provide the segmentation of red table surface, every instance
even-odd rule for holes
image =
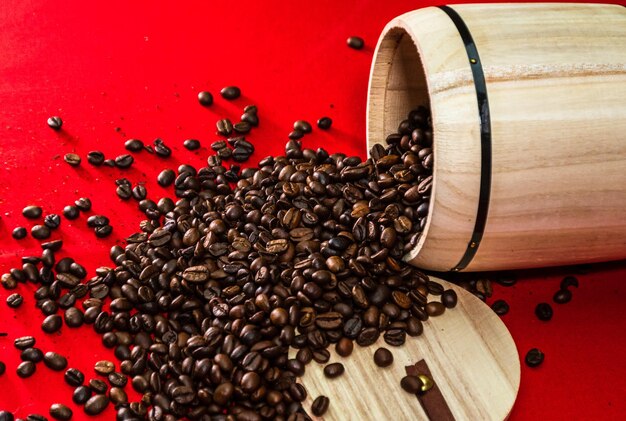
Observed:
[[[20,214],[26,204],[42,205],[45,213],[59,212],[80,196],[91,197],[94,213],[108,214],[115,229],[111,237],[98,240],[86,225],[86,216],[74,221],[65,220],[51,238],[63,238],[64,246],[57,258],[70,255],[85,266],[93,277],[95,267],[111,265],[107,250],[137,229],[142,216],[134,201],[123,202],[116,196],[114,179],[124,176],[135,182],[144,182],[153,200],[174,192],[158,186],[155,179],[160,170],[186,162],[198,167],[206,163],[210,143],[216,139],[215,122],[222,117],[238,118],[244,105],[258,104],[261,125],[248,136],[257,147],[252,163],[269,154],[281,154],[293,121],[302,118],[314,122],[324,114],[335,121],[330,132],[316,130],[304,139],[304,146],[365,156],[365,118],[368,75],[374,47],[385,22],[404,12],[430,4],[421,1],[201,2],[108,1],[99,3],[82,1],[2,0],[0,4],[0,273],[21,265],[20,256],[41,253],[37,240],[30,238],[18,241],[10,236],[14,227],[35,225]],[[529,348],[539,347],[547,354],[543,365],[532,370],[523,365],[520,391],[510,419],[517,421],[540,419],[623,419],[626,408],[626,314],[624,310],[626,262],[588,266],[570,304],[554,306],[554,320],[541,323],[532,312],[539,301],[549,302],[563,276],[574,273],[573,267],[519,272],[520,281],[513,288],[494,287],[494,298],[507,299],[512,309],[503,318],[517,344],[521,359]],[[104,348],[91,327],[62,328],[62,334],[45,335],[39,327],[44,316],[34,308],[33,285],[19,285],[26,303],[14,311],[4,302],[8,292],[0,289],[0,331],[9,335],[0,339],[0,360],[7,364],[7,372],[0,377],[0,407],[22,417],[34,412],[47,414],[50,403],[68,403],[79,420],[87,417],[71,400],[71,388],[64,383],[62,373],[53,372],[39,364],[35,375],[23,381],[14,373],[20,357],[12,342],[16,336],[32,334],[43,351],[54,350],[69,357],[69,364],[94,377],[93,362],[104,358],[115,360],[111,350]],[[100,149],[110,158],[125,152],[122,142],[132,137],[149,142],[159,136],[174,150],[171,158],[165,160],[141,151],[131,170],[91,167],[84,158],[89,150]],[[242,87],[242,98],[229,102],[218,97],[219,89],[232,83]],[[346,47],[345,39],[353,34],[365,38],[366,48],[359,52]],[[209,89],[217,99],[210,109],[198,105],[196,94]],[[67,151],[81,154],[84,163],[78,168],[69,167],[62,158]],[[46,118],[59,114],[65,123],[59,134],[46,126]],[[181,146],[185,138],[198,138],[204,147],[191,153]],[[114,419],[114,410],[110,407],[99,419]]]

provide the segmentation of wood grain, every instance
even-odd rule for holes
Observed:
[[[323,374],[323,366],[314,362],[308,365],[305,374],[300,380],[309,393],[303,407],[308,411],[313,400],[321,394],[330,397],[329,411],[322,417],[312,417],[317,420],[422,420],[427,419],[416,397],[403,391],[398,383],[405,374],[405,366],[413,364],[422,359],[426,361],[445,399],[457,420],[503,420],[508,416],[517,395],[520,379],[520,364],[515,344],[503,323],[484,303],[457,286],[438,279],[447,288],[454,288],[459,297],[459,305],[439,317],[429,319],[424,325],[424,333],[418,337],[407,337],[406,343],[400,347],[392,347],[384,343],[382,337],[372,346],[363,348],[356,345],[353,354],[345,358],[338,356],[331,347],[331,362],[342,362],[347,370],[343,376],[328,380]],[[390,349],[394,356],[394,363],[388,368],[378,368],[373,361],[373,354],[380,345]]]
[[[479,53],[487,84],[490,108],[493,152],[491,198],[485,232],[477,254],[466,270],[477,271],[573,264],[626,258],[626,150],[624,143],[626,128],[626,8],[615,5],[561,4],[511,4],[478,4],[453,6],[469,28]],[[457,264],[466,249],[474,226],[478,197],[481,164],[478,113],[472,75],[466,52],[457,30],[446,15],[437,8],[425,8],[403,15],[390,22],[383,32],[372,67],[368,116],[368,145],[382,141],[408,110],[421,103],[430,103],[433,115],[435,160],[433,191],[427,225],[419,244],[405,259],[417,266],[440,271],[449,270]],[[402,78],[426,82],[427,94],[413,86],[423,86],[424,82],[401,82]],[[396,66],[395,60],[403,62],[414,60],[420,64]]]

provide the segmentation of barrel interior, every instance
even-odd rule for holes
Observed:
[[[379,45],[372,70],[369,99],[368,122],[368,151],[376,143],[384,143],[385,138],[390,134],[396,132],[399,123],[406,118],[409,112],[421,105],[430,108],[430,103],[425,74],[420,55],[415,43],[409,34],[402,28],[396,27],[390,29],[384,36]]]

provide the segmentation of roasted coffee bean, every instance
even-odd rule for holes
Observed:
[[[49,368],[55,371],[60,371],[64,370],[67,366],[67,359],[61,355],[51,351],[44,354],[44,364]]]
[[[217,121],[216,125],[217,129],[217,133],[224,136],[228,136],[232,134],[233,128],[232,122],[228,119],[222,119],[218,121]]]
[[[79,211],[77,207],[69,205],[64,207],[63,212],[64,217],[68,219],[68,220],[72,220],[78,218],[79,214]]]
[[[394,358],[392,353],[388,349],[381,347],[376,350],[373,358],[376,365],[380,367],[386,367],[390,366],[393,362]]]
[[[15,419],[12,413],[7,411],[1,410],[0,411],[0,421],[14,421]]]
[[[27,418],[26,416],[26,421],[48,421],[48,420],[45,416],[38,414],[28,414]]]
[[[2,376],[6,371],[6,364],[4,362],[0,361],[0,376]],[[0,417],[0,421],[2,420]]]
[[[77,387],[82,385],[85,379],[84,374],[79,370],[75,368],[70,368],[65,371],[64,377],[64,381],[71,386]]]
[[[94,366],[94,370],[97,374],[105,376],[109,375],[109,374],[114,372],[115,368],[115,364],[113,362],[106,360],[102,360],[97,362],[96,362]]]
[[[109,224],[109,218],[103,215],[93,215],[87,218],[87,226],[94,228],[95,227],[99,227],[104,226]]]
[[[562,304],[567,303],[572,300],[572,292],[567,289],[560,289],[555,293],[553,297],[553,301],[558,304]]]
[[[509,310],[509,305],[506,301],[502,300],[496,300],[491,306],[492,310],[497,314],[501,316],[507,314]]]
[[[27,232],[26,228],[22,227],[16,227],[12,232],[12,237],[15,239],[19,240],[24,238],[27,236]]]
[[[134,162],[134,158],[129,154],[124,154],[116,157],[114,161],[115,162],[115,166],[121,169],[126,169],[130,167],[133,163]]]
[[[384,333],[383,337],[385,342],[390,345],[395,346],[400,346],[404,344],[406,339],[406,332],[401,329],[389,329]]]
[[[200,91],[197,96],[199,103],[203,106],[207,107],[213,104],[213,96],[210,92],[206,91]]]
[[[301,132],[305,134],[309,133],[312,131],[312,127],[310,123],[304,120],[296,120],[298,121],[294,122],[293,129],[297,131]]]
[[[441,296],[441,301],[443,305],[447,308],[452,308],[456,307],[458,299],[455,291],[451,289],[448,289],[443,292]]]
[[[36,369],[36,366],[34,362],[30,361],[25,361],[21,363],[17,367],[16,371],[17,375],[22,378],[26,378],[31,376],[35,373]]]
[[[352,353],[354,345],[352,340],[348,338],[344,337],[343,337],[336,343],[335,348],[337,354],[343,357],[347,357],[348,356]]]
[[[199,141],[195,139],[188,139],[183,142],[183,146],[187,149],[191,151],[193,151],[199,149],[200,147],[201,146]]]
[[[36,363],[41,362],[43,359],[44,354],[43,353],[40,349],[36,348],[27,348],[21,352],[20,357],[23,361],[30,361]]]
[[[42,208],[38,206],[33,205],[29,205],[29,206],[24,207],[22,211],[23,216],[24,216],[29,219],[37,219],[41,217],[42,213]]]
[[[52,116],[47,119],[47,123],[49,127],[56,131],[60,130],[63,124],[61,117],[57,116]]]
[[[228,86],[223,88],[220,92],[221,96],[225,99],[229,100],[233,100],[239,98],[241,94],[240,88],[239,88],[235,86]]]
[[[525,357],[525,362],[527,366],[532,367],[536,367],[543,363],[543,359],[544,361],[544,356],[543,352],[536,348],[531,348],[528,352]]]
[[[43,225],[34,225],[31,229],[31,236],[36,239],[41,240],[49,238],[51,234],[50,230],[47,226]]]
[[[71,409],[65,405],[59,403],[55,403],[50,406],[49,412],[51,416],[55,419],[60,420],[71,420],[73,413]]]
[[[579,283],[577,278],[573,276],[567,276],[562,279],[562,280],[560,284],[560,289],[567,289],[571,287],[575,287],[577,288],[579,287]]]
[[[60,330],[62,326],[62,318],[58,315],[54,314],[46,317],[41,325],[42,330],[46,333],[54,333]]]
[[[347,39],[347,45],[351,48],[358,50],[361,50],[364,46],[364,40],[361,38],[357,36],[352,36]]]
[[[146,199],[147,193],[147,191],[144,185],[140,184],[137,184],[132,190],[132,195],[135,200],[140,201]]]
[[[335,378],[340,376],[344,373],[345,369],[343,365],[343,364],[336,362],[338,363],[332,363],[325,366],[323,371],[325,376],[328,378]]]
[[[157,178],[157,181],[159,185],[163,187],[167,187],[171,185],[174,181],[176,179],[176,175],[174,171],[170,169],[164,169],[164,170],[160,172]]]
[[[317,124],[318,128],[322,129],[323,130],[327,130],[331,128],[332,124],[332,119],[328,117],[323,117],[319,119],[318,118]]]
[[[31,336],[22,336],[24,337],[19,337],[14,340],[14,346],[19,350],[24,350],[30,348],[34,346],[36,342],[35,338]]]
[[[420,392],[423,385],[422,380],[418,376],[408,375],[401,379],[400,384],[403,390],[409,393],[414,394]]]
[[[157,156],[164,158],[171,156],[171,149],[160,139],[158,138],[153,141],[154,147],[154,151]]]
[[[252,127],[249,122],[243,121],[241,121],[233,125],[233,130],[241,134],[245,134],[249,133]]]
[[[535,314],[539,320],[546,321],[552,320],[551,319],[553,315],[553,310],[551,306],[547,303],[540,303],[536,306],[535,310]]]
[[[433,317],[439,316],[439,315],[443,314],[446,308],[443,304],[439,302],[434,301],[428,303],[425,308],[426,313],[430,316]]]
[[[72,397],[73,402],[77,404],[81,405],[87,402],[92,395],[92,391],[89,387],[85,386],[78,386],[74,391]]]
[[[90,388],[97,394],[105,394],[108,388],[107,384],[103,381],[99,379],[90,379],[88,383]]]
[[[328,410],[329,404],[329,398],[325,396],[321,395],[320,394],[313,402],[311,406],[311,412],[316,416],[322,416]]]
[[[128,380],[126,376],[120,373],[116,372],[111,372],[113,373],[108,374],[107,378],[111,385],[114,386],[118,387],[122,387],[122,388],[126,386]]]
[[[44,225],[51,229],[55,229],[59,227],[61,222],[61,217],[57,214],[48,214],[44,219]]]
[[[43,250],[49,250],[53,252],[57,252],[61,249],[63,244],[63,240],[59,239],[58,240],[54,240],[46,242],[41,243],[40,245]]]
[[[109,403],[109,398],[105,395],[100,394],[92,396],[88,399],[84,406],[84,410],[86,414],[91,415],[96,415],[102,413],[107,407]]]
[[[133,152],[139,152],[143,150],[144,148],[144,144],[141,140],[137,139],[130,139],[126,141],[124,145],[126,150]]]
[[[20,294],[16,293],[10,295],[6,298],[6,302],[9,307],[13,308],[17,308],[21,306],[23,302],[23,298]]]
[[[109,395],[110,401],[115,405],[128,403],[128,398],[126,392],[122,389],[118,387],[112,387],[109,392]]]
[[[81,159],[79,155],[74,153],[68,153],[64,155],[64,161],[70,165],[71,166],[79,166],[81,162]]]
[[[104,238],[108,236],[112,233],[113,229],[114,228],[110,225],[106,225],[102,226],[99,226],[94,228],[94,232],[98,238]]]
[[[75,206],[81,211],[86,212],[90,210],[91,210],[92,204],[90,199],[85,197],[84,197],[77,199],[75,202]]]

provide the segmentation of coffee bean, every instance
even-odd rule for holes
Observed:
[[[343,365],[343,364],[336,362],[338,363],[332,363],[325,366],[323,370],[324,374],[327,378],[335,378],[340,376],[344,373],[345,369]]]
[[[176,175],[174,171],[170,169],[165,169],[158,174],[157,180],[158,184],[163,187],[167,187],[173,183],[176,177]]]
[[[562,280],[560,284],[560,289],[567,289],[571,287],[575,287],[577,288],[579,287],[579,283],[577,278],[573,276],[567,276],[562,279]]]
[[[406,332],[401,329],[389,329],[384,333],[383,337],[386,343],[392,346],[400,346],[404,344],[406,339]]]
[[[304,135],[304,133],[302,131],[298,130],[293,130],[293,131],[289,133],[288,138],[292,140],[296,140],[301,139]]]
[[[91,215],[87,220],[87,226],[92,228],[104,226],[109,224],[109,218],[103,215]]]
[[[27,232],[26,228],[22,227],[16,227],[12,232],[12,237],[17,240],[19,240],[24,238],[27,236]]]
[[[57,116],[52,116],[47,119],[47,122],[48,126],[54,130],[58,131],[62,128],[63,122],[61,118]]]
[[[41,362],[43,359],[44,354],[43,353],[40,349],[36,348],[27,348],[21,352],[20,357],[23,361],[30,361],[36,363]]]
[[[20,294],[16,293],[9,295],[6,299],[6,301],[7,305],[11,308],[17,308],[21,306],[23,302],[23,298]]]
[[[36,364],[31,361],[24,361],[18,365],[16,372],[19,377],[22,378],[26,378],[31,376],[35,373],[36,369]]]
[[[99,226],[94,228],[95,235],[99,238],[104,238],[108,236],[112,233],[113,229],[114,228],[110,225],[106,225],[102,226]]]
[[[63,210],[63,214],[68,220],[72,220],[78,218],[79,214],[79,212],[78,208],[74,206],[68,205],[69,206],[65,206]]]
[[[64,161],[70,165],[71,166],[79,166],[81,162],[81,159],[79,155],[74,153],[68,153],[64,155]]]
[[[339,340],[335,347],[337,354],[343,357],[347,357],[348,356],[352,353],[354,345],[352,340],[348,338],[344,337],[340,339]]]
[[[43,225],[34,225],[31,229],[31,236],[36,239],[41,240],[49,238],[51,234],[50,230],[47,226]]]
[[[44,225],[51,229],[55,229],[59,227],[61,222],[61,217],[57,214],[48,214],[44,219]]]
[[[59,371],[64,370],[67,366],[67,359],[61,355],[51,351],[44,354],[44,364],[49,368],[55,371]]]
[[[325,396],[321,395],[320,394],[313,402],[311,406],[311,412],[316,416],[322,416],[328,410],[329,404],[329,398]]]
[[[154,143],[154,151],[157,156],[165,158],[171,156],[171,150],[161,139],[157,138],[153,143]]]
[[[112,386],[121,387],[125,387],[128,381],[127,377],[120,373],[116,372],[111,372],[113,373],[108,374],[107,378],[109,382],[110,382]]]
[[[4,362],[0,361],[0,376],[2,376],[6,371],[6,364]],[[0,418],[0,421],[2,420],[1,416]]]
[[[108,388],[107,384],[103,381],[99,379],[90,379],[88,383],[90,388],[97,394],[105,394]]]
[[[552,320],[551,319],[553,315],[553,310],[551,306],[547,303],[540,303],[536,306],[535,310],[535,314],[539,320],[546,321]]]
[[[89,387],[85,386],[78,386],[74,391],[72,397],[73,402],[77,404],[81,405],[87,402],[92,395],[92,391]]]
[[[553,301],[558,304],[562,304],[567,303],[572,300],[572,292],[567,289],[560,289],[555,293],[553,297]]]
[[[193,151],[199,149],[201,145],[199,141],[195,139],[188,139],[183,142],[183,146],[187,149],[191,151]]]
[[[144,144],[141,140],[135,139],[130,139],[126,141],[124,145],[126,150],[133,152],[139,152],[144,149]]]
[[[74,328],[82,326],[84,319],[84,314],[80,310],[75,307],[69,307],[65,312],[64,317],[66,325],[71,328]]]
[[[503,300],[496,300],[491,306],[492,310],[497,314],[501,316],[507,314],[509,310],[509,306],[507,302]]]
[[[134,162],[134,158],[129,154],[118,155],[114,160],[116,168],[125,169],[126,169],[130,167],[133,163]]]
[[[105,158],[104,154],[100,151],[90,151],[87,156],[87,160],[90,164],[95,166],[99,166],[103,164]]]
[[[543,359],[544,361],[544,356],[543,352],[536,348],[531,348],[528,352],[525,357],[525,362],[527,366],[532,367],[536,367],[543,363]]]
[[[376,350],[374,354],[374,361],[377,366],[382,367],[386,367],[390,366],[393,362],[394,358],[392,353],[387,349],[381,347]]]
[[[411,394],[415,394],[421,391],[423,384],[422,380],[418,376],[408,375],[401,379],[400,384],[403,390]]]
[[[305,134],[309,133],[312,131],[312,127],[310,123],[304,120],[297,120],[293,125],[293,129],[297,131],[301,132]]]
[[[452,308],[456,307],[458,298],[456,293],[453,289],[448,289],[443,292],[441,296],[441,301],[443,305],[447,308]]]
[[[85,197],[84,197],[77,199],[75,202],[75,206],[81,211],[86,212],[90,210],[91,210],[92,204],[90,199]]]
[[[15,419],[12,413],[7,411],[1,410],[0,411],[0,421],[14,421]]]
[[[84,374],[79,370],[75,368],[70,368],[65,371],[64,377],[64,381],[71,386],[77,387],[82,385],[85,379]]]
[[[59,403],[55,403],[50,406],[49,412],[51,416],[55,419],[60,420],[70,420],[73,414],[72,410],[68,407]]]
[[[224,136],[228,136],[232,133],[233,129],[233,127],[232,122],[228,119],[222,119],[218,121],[217,121],[216,125],[217,129],[217,133]]]
[[[122,389],[118,387],[112,387],[109,392],[109,395],[110,401],[115,405],[128,403],[128,398],[126,392]]]
[[[207,91],[200,91],[197,96],[199,103],[203,106],[207,107],[213,104],[213,97],[211,93]]]
[[[239,98],[241,94],[240,88],[239,88],[235,86],[228,86],[223,88],[220,92],[221,96],[225,99],[229,100],[233,100]]]
[[[347,45],[351,48],[358,50],[361,50],[364,46],[364,40],[361,38],[357,36],[352,36],[347,39]]]
[[[101,394],[97,394],[89,398],[86,402],[84,406],[84,410],[86,414],[91,415],[97,415],[103,412],[107,407],[109,403],[109,398],[105,395]]]
[[[430,316],[433,317],[439,316],[439,315],[443,314],[446,308],[442,303],[433,301],[428,303],[425,308],[426,313]]]
[[[41,327],[44,332],[49,333],[54,333],[61,329],[62,323],[62,318],[58,315],[54,314],[46,317],[42,323]]]
[[[250,132],[251,128],[251,124],[245,121],[241,121],[233,125],[233,130],[241,134],[246,134]]]
[[[36,342],[35,338],[31,336],[22,336],[24,337],[19,337],[14,340],[14,346],[19,350],[24,350],[30,348],[34,346]]]
[[[22,211],[23,216],[24,216],[29,219],[37,219],[41,217],[42,213],[42,208],[38,206],[33,205],[29,205],[29,206],[24,207]]]
[[[27,418],[26,416],[26,421],[48,421],[48,420],[45,416],[38,414],[28,414]]]
[[[328,117],[323,117],[317,120],[317,127],[323,130],[327,130],[331,128],[332,124],[332,119]]]
[[[115,368],[115,364],[113,362],[106,360],[102,360],[95,363],[94,368],[95,372],[100,375],[106,376],[114,372]]]
[[[229,382],[225,382],[220,384],[216,387],[214,392],[213,397],[214,402],[220,405],[224,406],[231,398],[235,390],[233,385]]]

